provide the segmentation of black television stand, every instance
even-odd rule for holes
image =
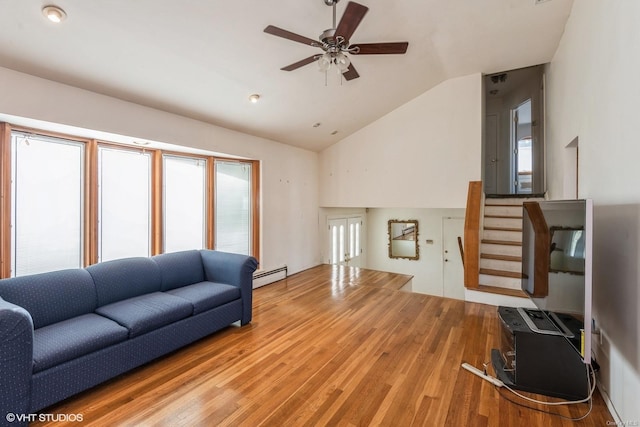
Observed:
[[[588,368],[579,353],[569,341],[567,334],[576,335],[571,330],[574,326],[569,319],[562,319],[567,331],[561,332],[554,330],[554,334],[544,333],[556,328],[535,327],[543,332],[533,331],[523,316],[532,316],[534,323],[550,322],[548,317],[542,316],[539,320],[534,313],[530,313],[511,307],[498,307],[498,313],[501,323],[501,349],[492,349],[491,354],[492,364],[498,378],[511,388],[571,400],[580,400],[589,396]]]

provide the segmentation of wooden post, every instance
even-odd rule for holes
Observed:
[[[464,267],[464,285],[469,289],[479,289],[479,263],[480,241],[480,224],[482,197],[482,181],[469,181],[467,204],[465,213],[464,236],[464,257],[463,261]]]

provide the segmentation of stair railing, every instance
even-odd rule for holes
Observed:
[[[480,249],[480,235],[482,211],[482,200],[483,194],[482,181],[470,181],[469,183],[466,209],[465,213],[464,236],[464,258],[463,262],[464,268],[464,285],[469,289],[479,289],[479,271]]]

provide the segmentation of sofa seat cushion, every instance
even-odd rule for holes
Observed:
[[[83,315],[40,328],[34,330],[33,359],[33,372],[38,372],[84,355],[128,339],[128,330],[115,322],[99,315],[91,313]]]
[[[130,338],[141,335],[145,333],[190,316],[193,312],[193,308],[192,304],[182,298],[164,293],[160,292],[155,292],[131,298],[97,308],[95,312],[114,321],[128,329]]]
[[[198,283],[167,291],[166,293],[182,298],[188,301],[193,305],[194,315],[217,307],[229,302],[240,298],[240,288],[230,285],[205,281]]]

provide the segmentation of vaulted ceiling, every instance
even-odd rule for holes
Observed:
[[[51,0],[67,12],[67,19],[56,25],[45,19],[40,9],[48,2],[0,0],[0,66],[111,96],[311,150],[320,150],[342,139],[445,80],[474,73],[492,73],[551,61],[571,10],[572,0],[408,0],[388,1],[358,0],[370,9],[352,37],[351,43],[409,41],[406,55],[360,55],[351,57],[361,77],[348,81],[331,72],[326,75],[313,63],[288,73],[280,68],[322,51],[262,32],[270,24],[313,39],[332,26],[332,9],[321,0],[213,0]],[[341,0],[336,7],[339,20],[349,0]],[[247,97],[260,93],[261,101],[252,105]]]

